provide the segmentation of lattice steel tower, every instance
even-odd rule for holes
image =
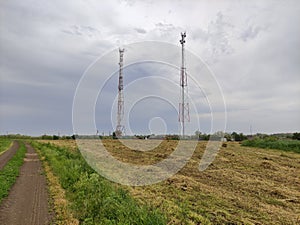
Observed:
[[[118,93],[118,100],[117,119],[117,124],[115,133],[117,137],[121,137],[124,133],[125,132],[125,128],[123,124],[122,125],[124,114],[124,105],[123,86],[123,61],[124,49],[119,48],[119,53],[120,57],[119,62],[119,74]]]
[[[181,124],[181,133],[183,139],[185,136],[185,122],[189,122],[190,120],[189,110],[188,95],[187,80],[187,76],[185,64],[185,51],[184,46],[185,42],[186,32],[182,32],[184,33],[181,33],[181,38],[180,42],[182,46],[182,62],[180,74],[181,97],[181,103],[179,103],[179,121]]]

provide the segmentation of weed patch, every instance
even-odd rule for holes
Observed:
[[[23,159],[25,155],[26,149],[24,143],[20,143],[20,147],[16,153],[11,159],[0,172],[0,203],[2,202],[3,198],[5,198],[8,194],[11,187],[15,182],[17,177],[19,174],[19,170],[21,166],[23,163]]]

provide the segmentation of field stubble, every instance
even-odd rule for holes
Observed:
[[[167,215],[170,224],[300,224],[300,219],[300,154],[275,150],[268,150],[257,148],[242,147],[237,143],[228,143],[226,148],[222,148],[213,163],[203,173],[198,170],[199,164],[207,143],[199,142],[191,159],[182,170],[175,175],[164,181],[153,185],[138,187],[122,186],[130,191],[131,195],[143,204],[149,204],[158,208]],[[104,147],[117,159],[127,163],[141,165],[157,163],[165,158],[175,150],[178,141],[164,141],[151,151],[140,151],[126,147],[117,140],[103,140]],[[56,145],[68,147],[71,151],[76,149],[76,141],[49,141]],[[150,140],[140,141],[136,145],[147,144]],[[92,146],[94,141],[86,141]]]

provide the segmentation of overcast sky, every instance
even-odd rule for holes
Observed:
[[[227,120],[226,131],[250,133],[250,125],[254,133],[272,133],[300,131],[300,2],[296,0],[284,1],[240,1],[213,1],[209,0],[195,1],[166,0],[160,1],[146,0],[142,1],[128,0],[97,1],[93,0],[71,1],[57,1],[35,0],[19,1],[11,0],[0,2],[0,127],[0,134],[17,133],[34,135],[49,134],[73,134],[72,106],[76,88],[85,71],[99,57],[116,49],[133,43],[153,40],[177,45],[180,55],[180,32],[187,31],[186,46],[187,50],[200,57],[212,71],[224,96],[227,110]],[[127,96],[142,96],[150,85],[159,97],[174,96],[170,90],[175,90],[179,94],[179,72],[171,68],[145,63],[124,70],[124,84],[128,91]],[[178,125],[176,107],[161,99],[154,98],[132,108],[127,122],[131,127],[133,133],[165,132],[175,133]],[[102,103],[98,98],[95,121],[98,131],[109,133],[115,125],[103,118],[111,118],[115,112],[111,107],[117,94],[117,74],[113,74],[105,87],[105,94],[113,96]],[[210,132],[209,108],[200,100],[204,95],[201,91],[198,98],[191,86],[190,90],[195,102],[201,125],[192,120],[196,114],[192,114],[191,120],[192,126],[191,131],[199,127],[202,132]],[[178,86],[157,81],[153,78],[135,86],[133,81],[140,76],[146,77],[150,75],[168,78],[173,73],[175,77],[174,81],[178,80]],[[198,81],[206,93],[215,92],[199,80]],[[118,55],[110,63],[118,70]],[[124,58],[125,64],[130,55],[130,51],[126,51]],[[163,123],[159,117],[166,121],[167,129],[163,127]],[[191,62],[187,61],[187,71]],[[125,97],[125,110],[128,101]]]

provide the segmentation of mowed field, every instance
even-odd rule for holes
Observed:
[[[199,164],[207,143],[203,142],[198,142],[196,149],[190,161],[178,173],[166,180],[156,184],[138,187],[118,185],[129,192],[140,204],[149,205],[159,209],[167,218],[168,224],[300,224],[300,154],[278,150],[243,147],[238,143],[232,142],[227,143],[227,147],[222,147],[212,164],[203,173],[198,170]],[[117,160],[139,165],[151,164],[161,161],[174,151],[178,141],[163,141],[155,150],[143,152],[128,148],[117,140],[102,140],[105,147]],[[72,140],[60,140],[50,141],[43,141],[56,145],[66,147],[74,152],[77,148],[76,142]],[[146,144],[151,140],[143,140],[144,142],[139,141],[139,145]],[[89,140],[91,146],[93,141]]]

